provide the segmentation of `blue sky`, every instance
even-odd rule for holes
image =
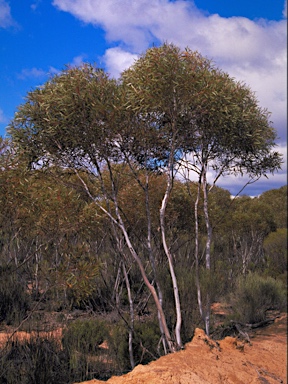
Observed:
[[[121,71],[133,63],[137,56],[153,44],[158,45],[165,41],[196,50],[211,59],[221,68],[237,79],[245,82],[255,92],[261,106],[272,112],[271,118],[278,133],[278,150],[284,154],[285,160],[282,172],[254,184],[244,191],[249,194],[255,195],[272,188],[277,188],[286,184],[287,160],[287,34],[287,3],[283,0],[198,0],[192,1],[172,0],[7,0],[0,0],[0,135],[5,136],[5,128],[28,92],[37,86],[42,84],[52,75],[62,70],[67,64],[78,65],[84,62],[95,63],[109,72],[112,76],[117,77]],[[246,179],[221,179],[219,185],[230,190],[234,195]]]

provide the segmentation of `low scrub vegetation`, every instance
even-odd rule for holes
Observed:
[[[262,277],[256,273],[251,273],[246,276],[238,278],[235,289],[231,301],[236,320],[238,320],[244,323],[249,323],[251,324],[263,321],[267,318],[267,311],[272,310],[285,311],[287,304],[287,292],[285,284],[280,280],[276,280],[271,277]]]

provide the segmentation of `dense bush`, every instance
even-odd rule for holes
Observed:
[[[159,332],[159,324],[155,321],[149,320],[144,322],[137,322],[135,325],[134,356],[136,364],[146,364],[155,359],[159,357],[163,354],[161,342]]]
[[[69,324],[67,328],[63,331],[62,343],[64,350],[68,357],[70,372],[75,372],[75,375],[82,371],[82,375],[81,380],[86,380],[95,378],[100,379],[108,379],[113,374],[119,373],[119,369],[115,359],[114,352],[100,347],[103,342],[109,338],[108,328],[104,322],[94,318],[95,319],[77,320]]]
[[[232,296],[232,303],[234,310],[234,314],[237,320],[246,323],[256,323],[265,320],[267,310],[274,309],[280,310],[285,309],[287,300],[286,295],[286,290],[285,286],[281,280],[276,280],[270,277],[262,277],[255,273],[251,273],[244,277],[238,278],[235,290]]]
[[[107,341],[108,341],[109,350],[109,354],[110,358],[114,361],[115,365],[115,371],[118,371],[118,373],[128,372],[131,368],[129,357],[128,344],[128,333],[127,326],[125,326],[124,322],[119,322],[116,324],[111,325]]]
[[[267,261],[266,264],[266,274],[272,277],[283,277],[283,281],[287,281],[287,228],[281,228],[274,232],[269,234],[264,241],[264,247],[265,257]]]
[[[0,270],[0,321],[5,321],[8,325],[20,323],[25,316],[28,309],[30,305],[30,298],[26,290],[25,284],[24,284],[19,276],[8,267],[1,267]]]
[[[115,363],[107,362],[107,355],[104,356],[98,345],[104,340],[104,335],[106,330],[100,322],[94,320],[84,321],[77,320],[69,325],[67,329],[64,331],[61,345],[60,341],[52,338],[44,338],[39,335],[28,340],[8,342],[0,352],[0,384],[65,384],[97,378],[100,379],[108,379],[112,374],[119,373],[119,370],[115,369]]]
[[[68,359],[64,352],[59,348],[59,344],[55,340],[37,337],[30,340],[11,342],[0,352],[0,384],[38,384],[40,383],[45,384],[66,384],[69,382]]]
[[[158,321],[150,320],[143,321],[136,321],[134,325],[133,342],[133,353],[135,364],[146,364],[155,359],[163,355],[162,344],[161,344]],[[124,322],[120,322],[110,327],[110,332],[108,337],[109,353],[110,358],[116,363],[115,369],[121,372],[128,372],[131,368],[128,349],[128,327]]]
[[[107,329],[104,322],[93,319],[88,320],[77,320],[70,324],[63,332],[63,337],[62,341],[64,349],[75,350],[81,353],[94,353],[98,350],[98,346],[104,341],[107,336]]]

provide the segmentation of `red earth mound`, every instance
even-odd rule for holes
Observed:
[[[266,384],[287,383],[287,315],[282,314],[273,324],[257,330],[254,334],[250,335],[251,344],[229,336],[218,342],[208,339],[202,330],[197,329],[191,342],[185,345],[184,350],[162,357],[145,366],[139,365],[131,372],[122,376],[110,378],[106,383],[111,384],[206,384],[255,384],[259,383]],[[103,381],[91,380],[80,384],[103,384]]]

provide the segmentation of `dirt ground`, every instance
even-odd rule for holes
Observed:
[[[203,330],[197,329],[191,342],[185,345],[184,350],[165,356],[145,366],[139,365],[131,372],[122,376],[110,378],[106,383],[111,384],[208,384],[266,384],[287,383],[287,314],[283,314],[272,324],[256,331],[250,335],[251,344],[229,336],[218,342],[213,341],[205,336]],[[103,381],[91,380],[80,384],[103,384]]]
[[[104,383],[111,384],[238,384],[266,384],[287,383],[287,314],[282,314],[272,323],[249,334],[251,343],[231,337],[216,342],[206,337],[203,330],[197,329],[191,342],[186,344],[184,350],[163,357],[145,366],[139,365],[131,372],[122,376],[114,376]],[[13,335],[8,332],[0,332],[0,346],[4,345],[8,338],[21,340],[30,338],[34,333],[17,332]],[[52,332],[39,332],[43,337],[52,336],[61,340],[62,329],[58,329]],[[105,382],[98,380],[90,380],[80,384],[102,384]],[[217,308],[218,316],[222,312]]]
[[[61,343],[62,331],[63,330],[60,328],[53,331],[44,332],[30,332],[18,331],[14,333],[10,332],[0,332],[0,348],[4,347],[6,342],[9,340],[13,341],[18,340],[20,341],[29,340],[34,337],[38,337],[39,336],[45,338],[54,338],[60,342],[58,343]]]

